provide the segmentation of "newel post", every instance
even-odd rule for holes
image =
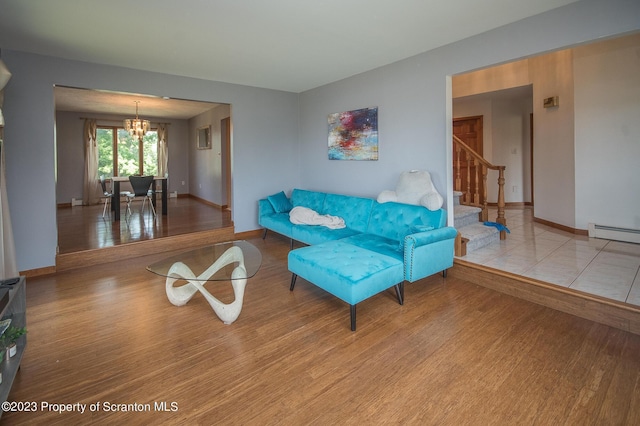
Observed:
[[[496,222],[505,226],[506,226],[505,209],[505,196],[504,189],[505,181],[504,174],[505,166],[499,166],[498,191],[497,216]],[[500,239],[502,240],[506,239],[506,231],[502,230],[504,231],[500,231]]]
[[[488,200],[487,177],[488,173],[488,169],[486,165],[482,165],[482,180],[483,184],[482,205],[482,210],[480,214],[480,221],[484,222],[488,221],[488,206],[487,208]]]

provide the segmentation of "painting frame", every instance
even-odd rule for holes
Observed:
[[[328,114],[328,156],[329,160],[367,161],[376,161],[379,159],[378,150],[379,145],[378,136],[378,106]]]
[[[211,149],[212,145],[211,144],[211,125],[208,125],[197,128],[197,149]]]

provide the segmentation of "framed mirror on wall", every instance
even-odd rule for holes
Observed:
[[[211,125],[200,127],[197,130],[197,149],[211,149]]]

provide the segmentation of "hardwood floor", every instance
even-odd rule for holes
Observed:
[[[265,239],[250,239],[263,252],[263,267],[247,286],[242,314],[234,324],[224,325],[199,295],[182,308],[171,305],[166,298],[163,279],[146,271],[144,266],[169,254],[165,253],[100,265],[31,278],[27,282],[28,347],[8,401],[37,401],[36,412],[5,412],[2,424],[319,424],[581,424],[640,424],[640,336],[531,303],[452,276],[435,275],[405,286],[405,305],[399,305],[392,290],[373,297],[358,305],[358,331],[350,332],[348,305],[300,278],[293,293],[289,291],[290,275],[285,265],[290,241],[272,233]],[[87,404],[85,413],[42,410],[43,403]],[[229,283],[209,283],[206,288],[227,303],[233,297]],[[154,403],[166,402],[168,411],[154,410]],[[101,407],[89,413],[90,403]]]
[[[62,208],[58,208],[58,231],[59,253],[56,257],[56,266],[46,273],[66,270],[122,260],[147,254],[159,253],[179,247],[186,249],[234,239],[234,228],[230,212],[189,197],[169,199],[168,203],[168,215],[154,218],[147,210],[141,215],[139,204],[132,207],[132,213],[126,220],[114,221],[108,216],[102,218],[102,206],[83,206]],[[27,277],[42,275],[42,271],[30,271],[26,273]]]
[[[124,211],[121,216],[123,220],[117,222],[112,220],[109,213],[103,218],[103,205],[64,207],[59,207],[57,211],[58,237],[58,254],[66,254],[86,250],[99,249],[148,240],[192,233],[225,227],[232,225],[230,212],[214,207],[189,196],[179,198],[170,198],[167,205],[168,215],[163,217],[160,213],[154,220],[147,207],[143,213],[140,212],[141,202],[134,202],[132,208],[132,214],[125,219]],[[126,204],[121,203],[122,210]],[[159,203],[158,211],[162,210]]]

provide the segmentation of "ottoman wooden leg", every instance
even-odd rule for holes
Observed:
[[[293,273],[292,275],[290,287],[290,291],[293,291],[296,282],[297,276],[297,274]]]

